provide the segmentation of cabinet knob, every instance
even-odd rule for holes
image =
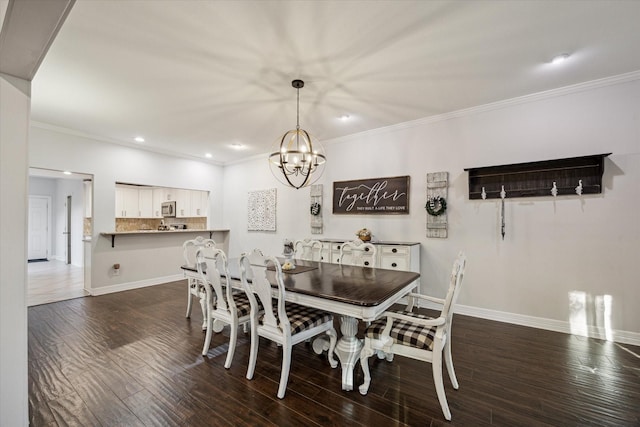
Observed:
[[[339,244],[337,247],[338,250],[342,248],[341,247]]]
[[[366,260],[364,263],[365,266],[368,266],[369,264],[368,260],[367,262]]]
[[[392,263],[391,266],[393,267],[397,267],[397,263]]]
[[[367,246],[367,248],[365,248],[365,251],[368,252],[370,250]]]
[[[393,248],[392,251],[393,253],[397,253],[397,249],[395,248]]]

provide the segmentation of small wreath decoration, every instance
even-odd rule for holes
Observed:
[[[313,204],[312,202],[310,209],[310,213],[315,216],[319,215],[320,214],[321,206],[319,203],[315,202]]]
[[[429,215],[433,216],[437,216],[441,215],[445,213],[447,207],[446,200],[440,196],[436,196],[434,197],[430,197],[427,201],[425,207]]]

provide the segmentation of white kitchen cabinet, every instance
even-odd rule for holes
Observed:
[[[176,217],[191,217],[191,190],[181,189],[174,190],[176,197],[175,199],[176,203]]]
[[[149,188],[138,188],[139,212],[138,217],[143,218],[152,218],[154,213],[153,204],[153,189]]]
[[[209,192],[196,190],[191,190],[191,203],[190,207],[191,217],[207,217],[208,211],[208,205],[209,201],[208,198]]]
[[[121,185],[117,185],[115,191],[116,198],[115,203],[115,218],[135,218],[139,217],[139,198],[138,189],[135,187]]]
[[[162,188],[163,192],[163,201],[176,201],[177,196],[177,192],[178,190],[174,188]]]
[[[208,217],[209,197],[209,191],[181,189],[165,187],[136,186],[121,184],[116,184],[116,193],[115,214],[116,218],[163,218],[161,206],[163,202],[172,201],[176,201],[176,217],[181,218],[199,217],[204,218]]]
[[[154,218],[163,218],[161,207],[163,202],[166,201],[165,194],[167,189],[161,187],[159,188],[152,188],[152,211],[153,209],[152,216]]]

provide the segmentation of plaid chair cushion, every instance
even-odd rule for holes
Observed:
[[[404,320],[393,319],[393,325],[390,331],[390,336],[396,343],[417,348],[432,350],[434,337],[435,337],[436,327],[427,327],[409,322]],[[374,339],[380,339],[387,323],[387,318],[383,316],[379,319],[371,323],[365,332],[365,336]],[[432,317],[427,316],[411,312],[403,311],[394,311],[397,313],[421,319],[432,319]]]
[[[333,314],[319,310],[301,305],[292,303],[286,303],[286,312],[289,319],[291,330],[291,334],[293,335],[307,329],[324,324],[325,323],[333,320]],[[274,309],[274,315],[277,315],[275,307]],[[262,318],[260,318],[260,323],[262,323]]]
[[[238,318],[249,315],[251,309],[250,302],[246,294],[237,293],[233,295],[233,297],[236,307],[237,314]]]
[[[233,298],[236,306],[237,316],[239,318],[245,316],[249,314],[251,309],[250,302],[246,294],[242,293],[234,293]],[[262,310],[262,304],[258,301],[259,310]],[[215,307],[216,302],[215,296],[213,303]]]

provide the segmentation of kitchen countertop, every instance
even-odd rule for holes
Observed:
[[[228,229],[178,229],[174,230],[142,230],[124,231],[102,232],[100,234],[105,236],[122,235],[149,234],[160,234],[177,233],[212,232],[225,232],[230,230]]]
[[[214,232],[229,232],[229,229],[179,229],[175,230],[144,230],[122,231],[105,232],[101,232],[100,235],[111,238],[112,247],[115,247],[115,236],[154,235],[186,234],[193,233],[209,233],[209,238],[211,238]]]

